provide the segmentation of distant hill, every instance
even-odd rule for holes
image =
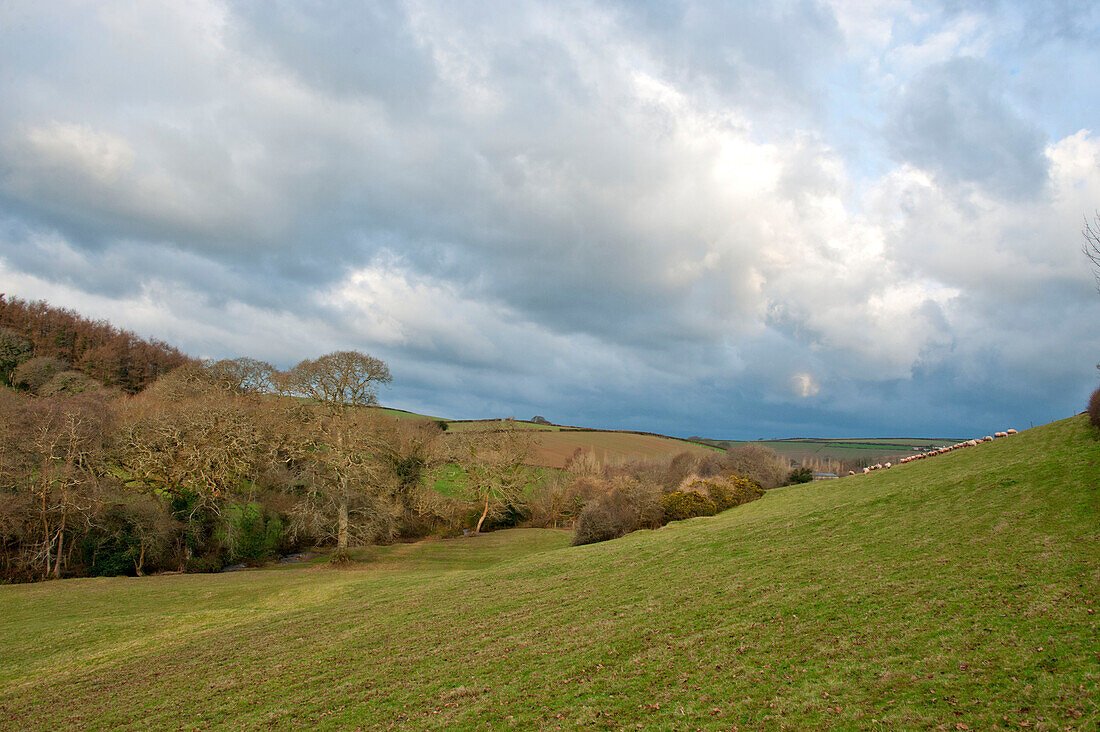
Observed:
[[[633,460],[668,458],[684,452],[703,454],[724,451],[721,447],[653,433],[623,430],[605,430],[549,424],[520,420],[483,419],[479,420],[447,420],[378,406],[377,409],[398,418],[430,420],[446,424],[448,432],[460,432],[509,428],[531,430],[535,447],[533,463],[539,467],[562,468],[578,450],[590,452],[601,464],[611,464]]]

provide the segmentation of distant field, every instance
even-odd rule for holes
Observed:
[[[432,421],[439,421],[438,418],[398,409],[376,406],[367,408],[373,412],[379,413],[399,419],[427,420]]]
[[[590,451],[601,464],[613,464],[632,460],[665,459],[686,451],[698,454],[714,453],[722,448],[659,435],[628,432],[595,430],[509,419],[450,420],[384,407],[369,407],[374,411],[399,419],[422,420],[446,423],[448,433],[466,433],[507,429],[519,429],[532,432],[533,438],[533,451],[530,461],[532,467],[562,469],[578,449]],[[462,495],[466,477],[457,465],[441,467],[431,479],[436,490],[445,495]]]
[[[684,452],[704,454],[720,451],[720,448],[697,444],[673,438],[654,435],[543,426],[531,425],[533,450],[529,463],[536,467],[562,469],[578,449],[591,452],[602,465],[614,464],[632,460],[668,458]],[[453,466],[441,472],[435,483],[436,489],[445,494],[455,494],[461,481],[461,470]],[[500,428],[501,422],[466,422],[463,429],[447,431],[465,432],[477,429]],[[524,423],[508,423],[523,428]]]
[[[462,432],[508,428],[531,430],[534,435],[534,445],[533,464],[550,468],[562,468],[578,449],[589,451],[603,464],[612,464],[631,460],[668,458],[683,452],[691,452],[699,454],[709,453],[722,449],[665,436],[627,432],[584,429],[557,425],[546,425],[516,420],[465,420],[448,422],[448,432]]]
[[[808,438],[794,439],[747,441],[729,441],[707,440],[708,443],[731,449],[748,444],[754,444],[766,446],[796,463],[804,459],[860,461],[879,461],[912,454],[924,448],[954,444],[961,440],[957,438],[857,438],[829,439]]]
[[[446,422],[448,432],[458,433],[498,429],[507,427],[537,432],[534,465],[561,469],[578,448],[592,451],[603,464],[639,459],[664,459],[683,452],[704,453],[717,449],[724,450],[748,444],[765,445],[795,463],[805,460],[835,460],[873,462],[889,460],[912,454],[920,449],[957,443],[961,438],[814,438],[747,441],[703,440],[706,445],[664,436],[613,431],[594,430],[556,425],[545,425],[522,420],[483,419],[479,420],[449,420],[383,407],[374,407],[377,411],[402,419],[418,419]]]
[[[653,459],[668,458],[683,452],[702,454],[712,453],[721,449],[662,436],[632,433],[563,429],[559,431],[538,433],[535,452],[538,464],[548,467],[562,468],[578,448],[591,451],[602,464],[609,464],[638,459]]]
[[[542,431],[556,431],[562,428],[556,425],[545,425],[527,421],[513,420],[485,419],[483,420],[457,420],[447,421],[447,432],[466,432],[507,428]]]
[[[484,419],[480,420],[444,420],[408,412],[379,407],[372,408],[400,419],[422,419],[447,422],[447,433],[461,433],[505,429],[529,430],[534,434],[534,448],[531,463],[537,466],[551,468],[562,468],[578,449],[591,451],[602,464],[612,464],[631,460],[668,458],[685,451],[700,454],[711,453],[723,449],[665,436],[628,432],[592,430],[556,425],[547,425],[521,420]],[[436,488],[445,494],[454,494],[461,482],[457,468],[437,477]]]
[[[452,463],[437,467],[428,479],[435,491],[445,496],[468,497],[467,488],[467,476],[464,470],[460,465]],[[527,492],[530,493],[548,472],[553,472],[554,468],[538,465],[532,465],[526,468],[527,478]]]
[[[360,563],[338,570],[319,563],[228,574],[66,580],[0,588],[0,728],[13,730],[195,728],[276,729],[792,729],[1096,730],[1100,724],[1100,523],[1100,435],[1081,416],[957,452],[885,471],[770,491],[763,499],[720,514],[589,546],[569,547],[568,532],[514,529],[488,535],[357,550]]]
[[[578,448],[591,451],[604,464],[640,459],[664,459],[686,451],[700,454],[717,449],[724,450],[748,444],[765,445],[796,464],[804,460],[839,460],[855,462],[882,462],[909,455],[923,448],[954,444],[963,438],[813,438],[747,441],[702,440],[706,445],[664,436],[613,431],[594,430],[556,425],[545,425],[522,420],[483,419],[479,420],[449,420],[383,407],[371,408],[400,419],[417,419],[446,422],[448,432],[457,433],[499,429],[506,427],[537,432],[533,465],[561,469]],[[444,492],[451,492],[445,481],[440,484]]]

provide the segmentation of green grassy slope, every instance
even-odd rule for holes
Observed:
[[[0,588],[0,727],[15,729],[84,724],[94,727],[190,726],[450,729],[480,727],[697,729],[764,728],[1095,728],[1100,721],[1100,441],[1081,417],[980,446],[874,474],[781,489],[735,510],[600,544],[570,549],[562,532],[523,531],[365,552],[375,559],[348,571],[314,567],[220,575],[67,581]]]

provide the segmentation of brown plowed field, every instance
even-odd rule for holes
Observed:
[[[538,431],[535,441],[535,458],[538,464],[546,467],[561,468],[578,448],[592,451],[598,460],[605,465],[639,459],[667,458],[685,451],[700,454],[707,454],[719,451],[715,448],[670,438],[651,435],[615,432],[565,430],[560,431]]]

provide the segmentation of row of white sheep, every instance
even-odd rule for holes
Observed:
[[[1012,429],[1001,432],[996,432],[993,436],[988,435],[980,439],[973,439],[919,454],[901,458],[897,464],[902,464],[948,453],[962,448],[975,446],[983,442],[990,442],[995,439],[1017,434],[1017,430]],[[894,466],[889,462],[862,468],[862,473],[867,474],[875,470],[888,469]],[[856,475],[855,471],[849,470],[848,476]]]

